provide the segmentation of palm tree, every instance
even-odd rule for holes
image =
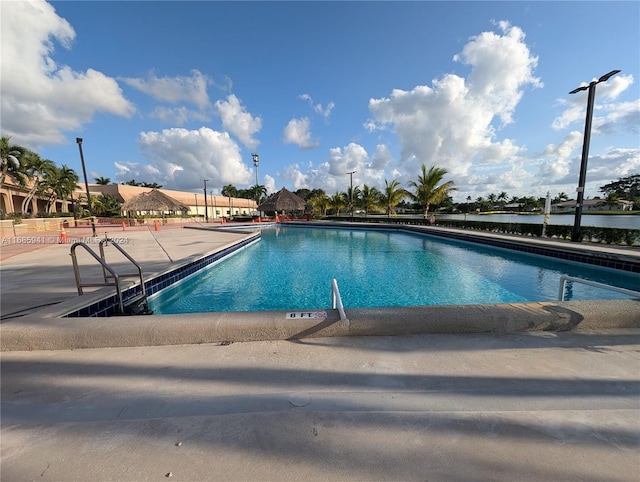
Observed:
[[[326,212],[330,205],[331,201],[329,197],[323,192],[316,192],[310,197],[308,202],[312,205],[313,209],[319,211],[322,216],[326,216]]]
[[[455,189],[453,181],[448,181],[441,184],[443,178],[448,171],[445,169],[431,166],[427,172],[426,166],[422,163],[421,170],[421,174],[418,178],[418,182],[410,181],[409,186],[415,188],[415,193],[411,194],[412,199],[420,204],[424,210],[424,216],[426,219],[431,204],[436,204],[441,202],[449,196],[449,192]]]
[[[231,198],[232,197],[237,197],[238,195],[238,189],[234,186],[230,184],[223,187],[221,193],[223,196]]]
[[[28,177],[33,181],[33,185],[31,189],[24,199],[21,207],[22,213],[26,214],[33,199],[41,189],[41,185],[47,173],[51,171],[56,166],[52,161],[42,158],[37,154],[33,152],[29,152],[25,157],[25,169]]]
[[[340,210],[348,206],[348,202],[347,195],[344,193],[336,192],[330,199],[330,204],[332,209],[333,209],[336,216],[340,216]]]
[[[346,196],[348,201],[351,214],[353,214],[354,203],[358,200],[361,191],[360,190],[358,186],[350,186],[347,190]]]
[[[1,164],[0,177],[0,185],[4,184],[4,182],[7,176],[15,180],[21,186],[25,184],[22,159],[29,150],[19,145],[10,145],[10,136],[2,136],[0,143]]]
[[[363,209],[366,217],[369,212],[380,204],[380,191],[374,187],[370,187],[366,184],[364,184],[359,197],[358,202],[359,206]]]
[[[385,187],[383,191],[380,195],[380,204],[385,207],[387,215],[389,218],[392,212],[402,199],[408,195],[407,191],[400,187],[400,182],[396,180],[390,182],[385,178]]]
[[[249,199],[255,200],[258,205],[265,199],[267,192],[266,186],[262,185],[253,185],[248,191]]]
[[[95,178],[94,179],[96,184],[101,185],[108,185],[111,181],[111,179],[110,178],[102,177],[97,177]]]
[[[47,172],[46,178],[44,182],[44,187],[49,191],[49,198],[47,206],[47,211],[49,214],[58,199],[66,200],[70,196],[73,196],[73,193],[76,189],[79,181],[79,177],[74,170],[65,165],[58,169],[55,167]],[[72,205],[74,201],[72,197]]]

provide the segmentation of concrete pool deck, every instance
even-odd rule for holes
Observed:
[[[397,309],[364,314],[346,307],[349,323],[340,322],[332,311],[324,324],[295,325],[296,335],[316,338],[232,342],[234,336],[289,336],[279,316],[259,320],[258,327],[243,325],[241,318],[156,317],[152,316],[70,320],[50,316],[61,304],[78,302],[67,245],[52,245],[2,259],[2,314],[15,313],[0,324],[2,343],[0,480],[138,481],[151,480],[337,480],[371,480],[636,481],[640,479],[640,302],[537,304],[515,307],[448,310],[449,321],[468,328],[481,317],[491,333],[387,335],[389,317],[397,321]],[[164,229],[109,234],[131,238],[125,248],[140,259],[147,275],[234,241],[243,234]],[[344,334],[341,330],[377,336],[322,337],[323,333]],[[219,342],[191,344],[215,335]],[[54,338],[58,350],[42,350]],[[231,321],[238,321],[245,333],[231,328]],[[106,348],[68,349],[95,344]]]
[[[119,227],[103,228],[98,238],[92,238],[90,229],[70,231],[68,244],[6,243],[2,246],[1,282],[2,334],[0,341],[2,350],[19,350],[93,348],[113,346],[134,346],[298,338],[309,336],[379,335],[434,333],[503,332],[532,330],[567,330],[640,327],[640,312],[637,301],[631,300],[559,303],[555,302],[490,305],[379,309],[346,309],[349,322],[339,321],[335,310],[330,310],[330,297],[324,307],[309,307],[310,310],[326,310],[327,318],[323,321],[285,319],[285,312],[225,313],[97,318],[58,318],[78,305],[114,292],[114,287],[87,289],[85,295],[78,296],[69,252],[72,241],[83,240],[98,252],[97,241],[106,235],[120,241],[122,246],[142,267],[146,279],[246,238],[251,232],[214,229],[182,229],[167,224],[156,231],[150,227],[123,230]],[[597,250],[597,255],[640,261],[640,249],[526,238],[473,232],[472,236],[486,236],[524,243],[534,243],[587,253]],[[84,280],[100,279],[102,275],[99,265],[82,251],[77,251]],[[132,264],[112,249],[105,257],[120,272],[132,272]],[[445,228],[428,228],[433,231],[461,232]],[[29,250],[9,256],[16,250]]]

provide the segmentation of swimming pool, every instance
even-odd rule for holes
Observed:
[[[509,303],[556,300],[560,275],[568,275],[640,291],[640,276],[468,243],[443,239],[423,234],[370,229],[319,228],[286,226],[263,229],[261,239],[219,262],[150,297],[150,307],[157,314],[233,311],[304,310],[329,307],[331,302],[331,279],[337,279],[345,307],[361,308],[407,306]],[[566,300],[626,298],[626,296],[579,284],[569,284]]]

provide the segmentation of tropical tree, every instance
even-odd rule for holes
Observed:
[[[50,213],[57,200],[60,199],[64,200],[71,196],[73,205],[73,193],[76,189],[79,181],[79,177],[74,170],[65,165],[60,168],[55,167],[49,171],[47,173],[44,183],[44,188],[49,192],[49,198],[47,206],[47,212]]]
[[[23,201],[21,208],[23,214],[26,214],[33,199],[41,190],[41,185],[45,178],[46,174],[55,168],[55,164],[50,160],[41,158],[39,155],[30,151],[24,156],[25,162],[25,169],[27,177],[33,182],[32,188],[30,190]]]
[[[106,185],[110,184],[111,180],[110,178],[102,177],[97,177],[95,178],[94,179],[96,184],[101,185]]]
[[[157,184],[156,182],[150,183],[144,182],[142,182],[137,184],[143,187],[148,188],[158,189],[162,188],[162,185]]]
[[[231,198],[232,197],[238,197],[238,189],[234,186],[230,184],[225,186],[221,189],[221,193],[223,196]]]
[[[6,177],[10,177],[20,185],[25,185],[25,178],[23,170],[23,158],[28,151],[29,150],[21,146],[10,144],[10,136],[2,136],[0,143],[1,166],[0,173],[0,185],[4,184]]]
[[[323,217],[326,216],[327,209],[330,207],[331,201],[329,197],[321,190],[317,190],[323,192],[316,192],[310,197],[308,201],[311,205],[313,207],[314,211],[318,211]]]
[[[104,194],[97,196],[91,196],[91,210],[94,216],[111,217],[120,215],[121,211],[121,204],[116,197],[110,194]]]
[[[410,181],[408,186],[415,189],[415,192],[410,194],[412,199],[421,205],[424,211],[424,217],[427,217],[429,209],[432,204],[437,204],[441,202],[448,196],[450,191],[455,190],[453,181],[441,182],[448,171],[445,169],[432,166],[427,170],[426,166],[422,164],[421,169],[421,173],[418,177],[418,182]]]
[[[390,217],[393,210],[400,202],[403,198],[409,195],[407,191],[400,187],[400,182],[396,180],[390,182],[385,178],[385,189],[381,192],[379,197],[380,205],[385,207],[387,216]]]
[[[610,209],[612,209],[618,206],[619,201],[619,197],[618,196],[615,192],[610,192],[612,193],[607,194],[606,199],[605,197],[604,205],[608,207]]]
[[[311,195],[311,190],[310,190],[306,188],[302,188],[297,190],[293,193],[295,194],[301,198],[306,201],[308,201]]]
[[[346,195],[348,206],[351,212],[353,212],[353,208],[355,203],[359,198],[361,193],[360,188],[357,186],[350,186],[347,190]]]
[[[346,193],[337,192],[332,196],[330,198],[330,205],[333,210],[335,215],[339,217],[341,209],[342,209],[348,206],[348,201]]]
[[[248,199],[255,200],[258,205],[266,198],[267,191],[266,186],[262,185],[255,185],[248,189],[248,195],[249,193]]]
[[[366,217],[370,211],[376,208],[380,203],[380,191],[375,187],[364,184],[362,189],[358,198],[358,203],[359,207],[363,209]]]

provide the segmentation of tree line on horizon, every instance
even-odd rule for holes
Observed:
[[[422,213],[426,217],[434,210],[448,210],[462,212],[485,212],[517,204],[520,211],[535,211],[544,206],[544,198],[526,197],[509,197],[506,192],[491,193],[485,197],[479,197],[474,200],[469,195],[464,203],[454,203],[450,194],[457,189],[452,180],[444,180],[448,170],[434,165],[428,167],[423,163],[416,179],[403,188],[398,180],[385,180],[383,189],[367,185],[349,187],[345,192],[336,191],[332,196],[321,189],[298,189],[295,193],[311,205],[317,214],[326,216],[330,213],[336,216],[358,210],[367,215],[373,213],[384,213],[390,217],[398,209]],[[74,207],[74,216],[82,201],[86,204],[86,198],[73,199],[73,193],[78,188],[79,178],[74,170],[63,164],[59,169],[53,161],[41,158],[38,154],[24,147],[11,144],[9,136],[2,136],[0,145],[1,155],[0,185],[4,185],[7,177],[20,187],[32,186],[23,202],[20,215],[27,214],[31,202],[35,196],[47,197],[46,213],[50,213],[57,199],[70,199]],[[604,205],[614,206],[621,200],[634,202],[634,209],[640,209],[640,174],[635,174],[601,186],[600,191],[605,194]],[[265,185],[255,185],[245,189],[239,189],[230,184],[222,187],[221,194],[226,197],[253,199],[259,204],[267,199],[267,191]],[[90,201],[93,213],[100,216],[120,215],[118,199],[108,194],[99,196],[91,196]],[[154,188],[163,188],[156,183],[137,182],[133,179],[123,184]],[[554,203],[570,200],[566,193],[559,193],[553,200]],[[110,178],[96,177],[96,184],[106,185],[111,183]]]

